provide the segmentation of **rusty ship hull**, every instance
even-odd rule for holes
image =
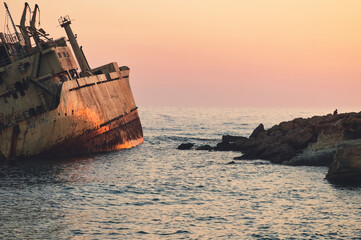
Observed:
[[[137,108],[133,98],[129,83],[129,78],[126,71],[113,73],[111,78],[107,79],[105,75],[98,75],[65,82],[62,87],[59,106],[53,110],[36,116],[13,125],[0,131],[0,150],[3,158],[10,159],[37,156],[55,157],[77,155],[99,152],[112,151],[135,146],[143,142],[143,134]]]
[[[26,2],[21,20],[18,26],[14,24],[6,3],[4,3],[15,32],[0,33],[0,159],[8,159],[27,158],[35,156],[55,157],[70,156],[110,151],[133,147],[143,142],[143,134],[138,112],[130,86],[129,79],[129,68],[125,66],[119,67],[117,63],[112,62],[96,68],[90,68],[83,51],[79,46],[75,35],[70,27],[71,21],[69,16],[59,18],[59,25],[65,29],[68,39],[64,37],[54,40],[48,36],[44,30],[36,28],[36,21],[39,8],[37,4],[32,12]],[[25,22],[29,14],[31,20],[28,27]],[[71,50],[67,43],[71,44]]]

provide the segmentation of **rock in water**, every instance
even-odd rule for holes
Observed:
[[[334,159],[334,155],[336,151],[335,149],[325,149],[327,150],[311,151],[305,151],[302,153],[292,158],[291,160],[283,162],[283,164],[287,165],[298,166],[328,166],[332,163]]]
[[[229,162],[225,165],[231,165],[236,164],[235,161],[230,161],[232,162]]]
[[[264,126],[261,122],[258,127],[256,127],[252,133],[249,138],[254,138],[258,136],[259,134],[260,133],[265,131]]]
[[[239,159],[262,159],[277,163],[288,162],[288,164],[297,165],[303,164],[310,165],[327,165],[333,159],[332,152],[339,143],[355,139],[361,139],[361,113],[347,113],[343,114],[321,116],[317,116],[305,119],[301,118],[297,118],[291,121],[282,122],[265,131],[262,123],[256,128],[248,139],[243,139],[236,141],[228,146],[225,144],[220,144],[219,149],[226,150],[241,151],[244,155]],[[303,155],[302,152],[309,152]],[[306,154],[312,153],[310,156]]]
[[[214,149],[216,151],[239,151],[239,147],[235,146],[239,143],[238,142],[242,143],[244,142],[248,142],[248,138],[239,136],[224,135],[223,137],[222,135],[222,142],[218,143]]]
[[[335,155],[334,160],[329,169],[328,173],[325,177],[330,181],[336,183],[361,183],[361,139],[352,141],[346,141],[342,143],[337,145],[337,150]]]
[[[195,145],[192,143],[183,143],[176,148],[179,150],[186,150],[190,149]]]
[[[214,149],[216,151],[230,151],[235,150],[233,149],[234,145],[233,143],[225,142],[220,142],[222,143],[218,143]]]
[[[222,138],[222,142],[234,142],[244,139],[248,139],[245,137],[237,136],[227,135],[223,135]]]
[[[209,151],[213,149],[210,145],[204,145],[203,146],[199,146],[199,147],[195,149],[197,150],[208,150]]]

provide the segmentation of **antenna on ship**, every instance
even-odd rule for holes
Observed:
[[[61,17],[59,18],[59,22],[60,26],[64,28],[69,39],[69,41],[71,45],[77,60],[81,69],[81,71],[80,75],[83,76],[88,76],[92,75],[90,66],[89,65],[82,50],[79,46],[77,41],[70,26],[71,22],[69,16],[64,16],[66,17]]]

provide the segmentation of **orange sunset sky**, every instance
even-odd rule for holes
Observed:
[[[169,106],[251,106],[274,107],[359,107],[361,102],[361,0],[195,0],[64,0],[60,1],[48,0],[28,1],[32,8],[36,2],[40,7],[41,26],[55,38],[66,35],[64,30],[58,26],[58,17],[68,15],[74,20],[72,26],[92,68],[113,61],[131,68],[130,80],[137,105],[142,106],[164,105]],[[17,0],[8,0],[8,6],[17,25],[25,2]],[[4,26],[5,8],[1,6],[1,26]]]

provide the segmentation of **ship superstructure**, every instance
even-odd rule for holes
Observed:
[[[64,37],[54,40],[42,29],[35,28],[39,8],[37,4],[32,12],[26,2],[19,26],[15,26],[6,3],[4,3],[10,20],[10,25],[13,29],[13,33],[0,33],[0,158],[10,159],[40,155],[51,156],[74,155],[96,152],[108,151],[131,147],[143,142],[143,135],[136,105],[129,84],[129,67],[118,67],[117,63],[113,62],[97,68],[91,69],[82,50],[79,46],[71,28],[71,20],[68,16],[59,18],[59,25],[64,28],[73,51],[67,45],[67,41]],[[27,15],[31,15],[29,25],[25,24]]]

